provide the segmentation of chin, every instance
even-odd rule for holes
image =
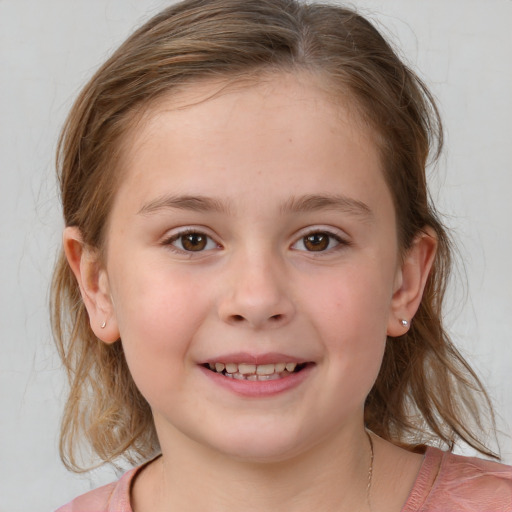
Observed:
[[[270,430],[265,431],[262,429],[252,429],[243,433],[239,431],[233,431],[233,435],[226,439],[221,443],[212,443],[211,446],[218,452],[234,460],[242,462],[264,464],[280,463],[294,458],[311,448],[310,443],[305,439],[298,439],[296,433],[291,433],[283,429],[279,432]]]

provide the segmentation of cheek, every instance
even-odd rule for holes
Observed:
[[[205,298],[189,279],[173,275],[166,279],[166,273],[154,270],[155,272],[136,273],[126,270],[119,273],[119,277],[128,276],[123,279],[117,280],[116,295],[119,299],[115,308],[121,338],[127,362],[135,382],[146,398],[155,390],[163,391],[178,387],[195,333],[206,313]]]
[[[319,328],[323,325],[330,330],[335,337],[349,335],[353,338],[360,338],[359,334],[366,333],[365,341],[371,344],[374,339],[380,340],[386,337],[388,316],[390,312],[394,278],[393,272],[384,270],[377,265],[369,263],[365,265],[361,263],[342,267],[338,272],[317,276],[305,287],[309,291],[305,298],[308,302],[308,306],[313,312],[311,317],[319,319]]]
[[[194,317],[199,314],[205,299],[205,295],[199,283],[184,272],[174,272],[164,264],[160,264],[152,262],[143,264],[147,269],[141,273],[140,268],[132,268],[138,264],[134,261],[134,265],[127,265],[123,268],[120,267],[114,275],[116,296],[119,300],[116,305],[115,309],[121,331],[121,335],[132,332],[156,342],[162,337],[167,342],[173,337],[181,338],[181,332],[194,325]]]
[[[328,358],[330,378],[336,382],[335,388],[344,394],[344,399],[358,401],[368,394],[379,372],[387,339],[387,325],[391,302],[392,279],[389,273],[382,273],[379,268],[371,265],[360,265],[346,269],[333,279],[327,279],[308,297],[311,316],[314,320],[316,329],[325,347],[325,352]]]

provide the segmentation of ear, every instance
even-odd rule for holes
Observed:
[[[77,280],[84,303],[88,313],[91,329],[98,338],[107,343],[113,343],[119,339],[119,332],[114,309],[114,305],[111,297],[108,276],[99,259],[98,251],[87,246],[83,241],[80,230],[76,227],[66,227],[63,234],[63,245],[68,263]]]
[[[434,261],[437,247],[437,239],[433,230],[428,227],[417,235],[404,257],[396,276],[395,288],[392,299],[387,331],[388,336],[395,337],[400,336],[406,333],[415,314],[420,305],[427,279]],[[402,325],[402,320],[408,321],[406,325]]]

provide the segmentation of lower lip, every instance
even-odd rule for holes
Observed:
[[[308,378],[315,365],[309,364],[299,372],[274,380],[258,381],[239,380],[227,377],[220,373],[214,372],[202,366],[198,366],[206,377],[216,384],[221,386],[240,396],[258,398],[267,397],[283,393],[299,386],[302,382]]]

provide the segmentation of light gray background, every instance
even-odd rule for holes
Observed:
[[[81,477],[67,473],[57,457],[57,433],[65,386],[64,377],[52,345],[47,314],[48,287],[53,262],[60,240],[61,223],[53,176],[54,149],[60,127],[76,93],[99,64],[131,31],[168,2],[151,0],[0,0],[0,327],[0,512],[48,511],[87,490],[116,477],[112,470],[100,470]],[[512,0],[362,0],[353,4],[374,17],[398,44],[413,67],[417,67],[439,100],[447,131],[447,148],[432,183],[434,197],[439,201],[458,240],[467,273],[467,299],[463,287],[455,287],[447,317],[455,340],[478,370],[495,401],[501,430],[509,434],[512,423],[511,377],[512,373],[512,199],[511,138],[512,100],[511,46]],[[510,437],[500,436],[504,460],[512,464],[512,443]]]

